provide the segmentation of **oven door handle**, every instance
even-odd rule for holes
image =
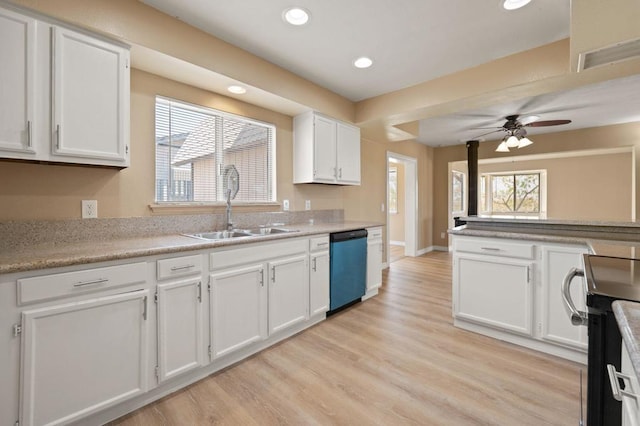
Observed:
[[[580,311],[577,309],[571,298],[570,289],[571,282],[573,278],[577,276],[584,277],[584,271],[580,270],[576,268],[572,268],[565,277],[563,281],[562,288],[562,296],[565,304],[571,312],[571,320],[572,324],[577,326],[582,325],[588,325],[588,317],[586,312]]]

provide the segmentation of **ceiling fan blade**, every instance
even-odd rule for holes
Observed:
[[[525,125],[523,126],[530,127],[543,127],[550,126],[563,125],[571,123],[571,120],[546,120],[544,121],[539,121],[533,122]]]
[[[479,135],[473,138],[473,139],[477,139],[482,137],[485,136],[502,131],[503,129],[501,127],[494,130],[493,130],[490,132]]]
[[[528,125],[539,120],[541,118],[537,115],[527,115],[529,116],[525,116],[520,119],[519,118],[520,123],[524,126]]]

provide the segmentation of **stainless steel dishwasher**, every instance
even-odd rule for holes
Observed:
[[[355,302],[360,301],[366,290],[367,235],[366,228],[356,230],[330,234],[330,314]]]

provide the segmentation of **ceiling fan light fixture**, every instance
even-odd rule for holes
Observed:
[[[525,136],[519,140],[519,143],[518,148],[522,148],[533,144],[533,142]]]
[[[515,148],[519,146],[520,144],[519,140],[516,136],[512,135],[511,135],[506,139],[505,143],[508,148]]]
[[[297,7],[292,7],[287,9],[283,13],[283,17],[286,22],[292,25],[297,26],[305,25],[309,20],[309,12],[303,8]]]
[[[507,145],[506,141],[503,140],[496,149],[495,151],[498,152],[510,152],[510,151]]]
[[[504,0],[503,4],[503,8],[507,10],[515,10],[523,7],[528,4],[532,0]]]

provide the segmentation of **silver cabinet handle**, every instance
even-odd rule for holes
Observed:
[[[202,303],[202,283],[200,282],[198,282],[198,290],[197,299],[199,303]]]
[[[100,284],[105,283],[109,281],[107,278],[98,278],[98,279],[87,281],[82,281],[78,282],[73,285],[75,287],[81,287],[91,285]]]
[[[147,319],[148,305],[148,297],[146,296],[144,296],[143,301],[143,318],[146,322]]]
[[[276,267],[274,266],[272,266],[272,282],[274,282],[275,284],[276,278]]]
[[[175,266],[170,268],[171,271],[178,271],[193,268],[196,266],[192,264],[188,264],[190,265]]]
[[[260,283],[263,288],[264,285],[264,269],[260,269]]]
[[[584,271],[580,270],[576,268],[572,268],[565,277],[562,284],[562,296],[565,304],[571,312],[571,320],[572,324],[577,326],[582,325],[588,325],[588,316],[586,312],[581,311],[577,310],[571,298],[570,289],[570,285],[573,278],[577,276],[584,277]]]
[[[613,396],[617,401],[622,401],[622,396],[627,396],[638,400],[638,395],[635,394],[626,390],[620,389],[620,385],[618,379],[621,379],[629,381],[632,380],[630,376],[617,372],[615,366],[611,364],[607,364],[608,375]]]
[[[32,147],[32,135],[31,122],[29,119],[27,122],[27,145],[28,147]]]
[[[56,148],[59,149],[60,149],[60,124],[56,125]]]
[[[315,273],[317,270],[317,258],[315,257],[313,257],[313,266],[312,268]]]
[[[342,178],[342,168],[339,168],[339,178]]]
[[[490,251],[501,251],[501,249],[500,248],[488,247],[481,247],[481,250]]]
[[[321,247],[326,246],[330,243],[327,242],[322,242],[324,243],[319,243],[318,242],[317,247]]]

